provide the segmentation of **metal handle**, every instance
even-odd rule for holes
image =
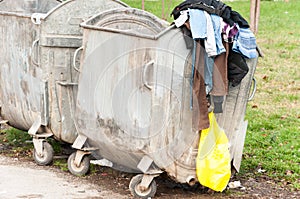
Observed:
[[[146,78],[146,74],[148,70],[148,68],[150,65],[154,65],[154,60],[151,60],[151,61],[145,64],[143,70],[143,74],[142,79],[143,83],[145,86],[146,87],[150,90],[152,90],[152,86],[150,86],[148,82],[147,83],[145,76]]]
[[[253,87],[252,92],[248,99],[248,101],[250,101],[254,98],[257,87],[256,80],[253,76],[252,83]]]
[[[82,46],[77,49],[76,50],[74,53],[73,60],[73,68],[78,72],[80,72],[79,69],[76,65],[76,59],[78,55],[79,51],[83,50],[83,46]]]
[[[39,66],[38,60],[37,62],[34,58],[35,56],[34,57],[34,52],[33,52],[37,45],[39,41],[39,39],[35,39],[37,40],[33,41],[30,53],[31,61],[32,64],[36,66]]]
[[[47,15],[48,14],[40,13],[34,13],[31,15],[31,19],[32,23],[37,25],[41,24],[41,19],[44,19]]]

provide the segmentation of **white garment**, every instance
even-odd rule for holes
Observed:
[[[188,19],[188,12],[186,9],[185,11],[181,11],[180,14],[180,16],[175,20],[174,21],[174,22],[176,26],[177,27],[181,27]]]
[[[208,57],[212,57],[217,55],[216,43],[214,30],[212,22],[211,17],[205,10],[204,13],[206,18],[207,32],[207,38],[205,40],[205,49],[208,55]]]

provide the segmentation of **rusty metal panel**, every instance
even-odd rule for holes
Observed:
[[[0,34],[1,42],[0,54],[1,52],[0,69],[0,94],[1,116],[10,122],[9,124],[19,129],[28,130],[40,114],[41,110],[41,98],[45,93],[41,89],[43,83],[40,78],[43,72],[40,68],[33,65],[30,58],[32,44],[38,36],[38,28],[31,22],[30,15],[32,12],[43,11],[47,11],[53,8],[58,2],[53,0],[51,1],[32,1],[27,0],[21,1],[5,0],[0,2],[0,24],[1,30]]]

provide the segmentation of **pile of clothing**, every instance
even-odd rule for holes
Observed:
[[[209,121],[208,117],[209,107],[213,107],[214,113],[222,113],[222,106],[224,99],[228,92],[229,85],[233,87],[238,86],[249,70],[245,59],[251,59],[257,57],[256,46],[256,40],[254,35],[249,28],[249,24],[238,12],[234,11],[230,7],[218,0],[186,0],[174,8],[171,14],[174,18],[175,25],[183,31],[187,47],[193,50],[191,88],[192,92],[191,101],[191,107],[193,110],[193,120],[194,128],[201,130],[209,127]]]

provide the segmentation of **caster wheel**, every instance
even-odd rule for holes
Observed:
[[[83,156],[83,158],[78,166],[75,164],[75,160],[76,152],[75,152],[71,154],[68,159],[68,170],[74,175],[78,176],[82,176],[86,174],[89,170],[90,166],[90,159],[87,155]]]
[[[130,191],[132,195],[136,198],[148,199],[150,197],[154,197],[155,193],[156,193],[157,187],[155,180],[154,179],[146,190],[141,190],[140,188],[140,184],[142,180],[143,176],[144,175],[140,174],[135,176],[131,179],[129,186]]]
[[[33,157],[35,161],[38,165],[42,165],[43,166],[48,165],[53,161],[54,151],[51,145],[47,142],[43,142],[43,149],[42,154],[38,154],[36,150],[34,148]]]

